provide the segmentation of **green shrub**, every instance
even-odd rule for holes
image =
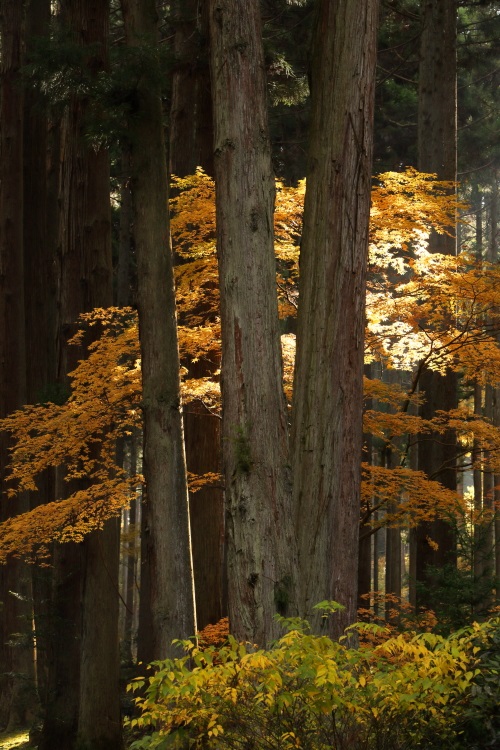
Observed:
[[[228,645],[216,651],[212,648],[200,650],[191,642],[183,642],[186,653],[184,658],[155,663],[153,676],[133,682],[131,688],[139,692],[136,702],[142,715],[130,722],[133,728],[150,733],[133,743],[132,749],[194,748],[244,750],[327,750],[392,750],[434,747],[455,747],[459,733],[464,731],[464,715],[472,692],[480,690],[482,675],[477,665],[483,653],[479,644],[485,626],[475,626],[474,632],[462,631],[447,638],[430,633],[395,636],[374,647],[351,648],[346,640],[339,644],[324,636],[313,636],[308,631],[307,624],[298,620],[282,620],[289,630],[270,650],[253,650],[230,637]],[[360,623],[351,632],[380,628]]]
[[[473,750],[481,750],[500,747],[500,616],[490,620],[480,627],[476,626],[472,630],[471,640],[477,661],[476,676],[472,684],[468,702],[464,712],[464,730],[461,747]]]

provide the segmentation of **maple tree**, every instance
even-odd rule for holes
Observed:
[[[365,465],[362,501],[362,533],[369,533],[384,524],[411,523],[439,514],[447,517],[463,507],[463,497],[406,465],[410,446],[430,431],[442,432],[450,427],[458,431],[462,454],[470,456],[474,439],[487,450],[489,468],[496,468],[500,461],[500,429],[472,412],[466,403],[452,413],[437,413],[432,420],[424,420],[410,409],[426,396],[416,391],[422,363],[439,370],[448,365],[461,372],[464,381],[496,382],[500,375],[500,351],[494,335],[498,322],[499,268],[490,264],[477,265],[467,253],[453,258],[428,254],[425,244],[430,231],[447,227],[458,205],[446,190],[446,184],[411,170],[380,175],[372,193],[366,359],[383,361],[385,366],[414,372],[409,389],[374,378],[364,380],[365,398],[374,400],[376,406],[364,412],[364,429],[386,443],[399,455],[399,468]],[[71,376],[72,394],[64,405],[49,403],[25,407],[2,421],[2,428],[11,433],[10,493],[36,489],[36,480],[48,466],[68,465],[67,478],[91,477],[91,486],[66,498],[34,509],[25,515],[10,519],[0,528],[3,561],[12,552],[40,561],[52,539],[78,539],[126,506],[142,477],[129,477],[114,462],[115,441],[141,426],[141,376],[136,313],[131,309],[110,308],[83,315],[79,325],[102,328],[102,332]],[[200,169],[193,176],[173,179],[178,194],[171,199],[173,244],[183,263],[176,268],[176,280],[183,401],[196,401],[218,414],[220,407],[220,387],[216,377],[191,378],[189,369],[202,357],[217,365],[220,359],[219,289],[215,255],[214,182]],[[278,289],[282,294],[282,315],[295,313],[296,287],[298,253],[304,186],[286,188],[278,183],[275,220]],[[289,334],[282,336],[286,394],[291,398],[295,338]],[[207,482],[220,483],[220,475],[190,476],[192,492]],[[373,522],[373,513],[395,500],[395,509]],[[82,332],[73,341],[78,345]]]

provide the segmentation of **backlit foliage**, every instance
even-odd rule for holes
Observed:
[[[447,747],[460,738],[464,709],[472,703],[476,684],[483,676],[478,667],[482,643],[499,624],[494,621],[445,638],[428,632],[417,635],[411,632],[387,638],[387,630],[376,625],[358,625],[351,628],[350,635],[358,631],[379,636],[377,644],[351,648],[349,636],[340,643],[323,636],[311,635],[303,620],[282,620],[288,631],[270,650],[255,650],[248,644],[239,644],[230,635],[224,647],[198,648],[191,642],[182,643],[187,653],[184,658],[155,663],[153,677],[138,679],[130,686],[139,693],[136,702],[141,714],[131,721],[132,726],[149,733],[133,744],[134,750],[165,747],[226,748],[252,747],[256,750],[314,749],[363,747],[371,750],[426,747],[431,746]]]
[[[500,272],[497,267],[477,264],[466,252],[456,257],[428,253],[427,244],[431,231],[450,232],[460,207],[449,184],[411,170],[380,175],[372,193],[366,345],[366,359],[383,368],[404,371],[406,386],[389,385],[376,378],[365,379],[364,429],[393,457],[391,467],[363,465],[361,534],[371,534],[381,525],[410,525],[437,517],[462,517],[469,512],[461,496],[407,466],[410,448],[426,435],[456,431],[465,467],[500,471],[500,434],[498,428],[471,412],[466,403],[452,413],[438,413],[426,421],[415,414],[425,395],[418,390],[419,376],[424,366],[443,372],[448,367],[460,372],[463,382],[500,383],[500,349],[497,340],[500,310]],[[66,486],[63,497],[0,525],[0,561],[14,553],[38,560],[52,540],[78,540],[122,509],[143,479],[128,476],[115,463],[115,442],[141,427],[141,379],[137,321],[134,310],[110,308],[81,317],[81,328],[99,330],[100,335],[71,376],[71,395],[63,405],[48,403],[27,407],[7,417],[0,426],[10,434],[12,445],[8,494],[28,491],[36,494],[38,476],[51,467],[63,472]],[[178,263],[175,269],[183,402],[195,401],[214,414],[220,414],[220,331],[214,183],[200,168],[196,174],[182,179],[174,177],[170,204],[172,240]],[[277,182],[274,222],[277,281],[280,317],[285,318],[296,315],[299,249],[305,182],[292,189]],[[291,404],[295,347],[294,334],[282,336],[285,394]],[[221,484],[220,475],[189,476],[192,493],[208,483]]]

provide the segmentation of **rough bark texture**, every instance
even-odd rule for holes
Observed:
[[[0,6],[1,61],[0,152],[0,418],[21,407],[26,400],[26,376],[23,235],[24,227],[23,194],[23,95],[20,83],[20,67],[22,63],[23,31],[23,11],[21,3],[10,0],[3,0]],[[0,600],[2,604],[2,615],[0,625],[0,726],[13,728],[26,722],[26,712],[31,701],[28,697],[29,688],[33,688],[33,665],[31,648],[25,646],[31,626],[31,584],[29,570],[18,561],[12,560],[0,568]],[[0,438],[0,489],[2,493],[0,516],[2,521],[27,509],[27,495],[7,500],[4,482],[8,444],[7,438],[4,433]]]
[[[258,0],[210,0],[211,74],[215,121],[215,152],[217,240],[221,294],[222,351],[223,457],[226,497],[228,588],[230,629],[236,637],[265,645],[277,632],[273,616],[277,612],[294,612],[296,608],[293,576],[296,570],[290,507],[290,470],[288,464],[287,414],[283,392],[273,244],[273,216],[274,186],[268,133],[265,78]]]
[[[83,747],[118,749],[122,746],[118,684],[119,663],[117,642],[118,610],[117,578],[119,546],[115,528],[116,522],[111,520],[100,534],[91,534],[82,544],[56,548],[54,562],[54,619],[53,638],[59,639],[52,644],[49,674],[49,700],[42,736],[41,748],[73,748],[76,741]],[[92,148],[85,143],[83,130],[87,104],[75,96],[68,106],[61,129],[60,225],[58,266],[60,326],[58,362],[58,377],[63,384],[79,358],[85,357],[85,348],[68,347],[68,340],[74,332],[79,313],[112,305],[112,285],[109,188],[109,157],[106,150]],[[62,3],[62,21],[68,26],[75,43],[89,48],[85,63],[95,74],[106,65],[109,5],[101,0],[81,0]],[[60,644],[65,630],[72,635],[62,650]]]
[[[47,114],[39,105],[37,92],[26,86],[24,93],[23,175],[24,185],[24,264],[27,386],[26,395],[27,403],[36,403],[47,398],[49,386],[55,379],[56,300],[54,265],[55,255],[55,243],[50,241],[47,221],[49,193],[47,186],[47,165],[48,129]],[[32,567],[34,623],[36,636],[36,679],[39,696],[44,699],[46,695],[48,615],[51,575],[47,568]],[[50,20],[50,0],[30,0],[26,9],[26,58],[29,59],[35,39],[48,35]],[[53,499],[53,471],[47,471],[38,481],[38,491],[29,494],[30,508]]]
[[[119,750],[123,747],[119,698],[118,584],[119,518],[107,522],[102,530],[93,532],[84,541],[85,566],[82,592],[83,604],[80,677],[78,735],[78,748],[82,750]]]
[[[423,26],[419,75],[418,147],[419,157],[418,168],[422,171],[436,174],[439,180],[456,180],[456,123],[457,109],[456,86],[456,0],[422,0],[421,7]],[[416,531],[416,553],[415,567],[417,582],[424,584],[417,588],[417,604],[432,605],[432,578],[427,571],[430,565],[440,567],[453,561],[454,541],[450,526],[442,521],[421,524]],[[450,489],[456,489],[456,474],[454,470],[456,451],[456,438],[451,431],[443,436],[430,436],[418,444],[418,468]],[[426,394],[426,400],[420,411],[422,418],[430,419],[437,409],[447,410],[457,407],[457,381],[455,373],[449,372],[444,376],[424,368],[418,388]],[[456,254],[456,241],[453,236],[432,234],[429,245],[430,252]],[[429,543],[429,539],[438,544],[437,549]]]
[[[292,464],[294,471],[294,514],[299,543],[299,568],[302,576],[299,596],[300,614],[312,620],[316,631],[323,621],[311,608],[323,599],[338,601],[347,609],[329,620],[328,630],[335,638],[356,618],[358,537],[360,504],[360,461],[362,446],[362,392],[365,284],[373,129],[373,100],[376,51],[377,1],[344,0],[334,3],[322,0],[318,4],[311,63],[312,106],[309,160],[300,263],[300,290],[292,424]]]
[[[148,565],[151,584],[152,638],[152,658],[164,658],[175,653],[171,639],[192,637],[195,632],[194,593],[190,544],[187,485],[180,397],[179,364],[172,259],[169,241],[168,186],[160,91],[153,75],[149,81],[144,75],[138,89],[138,110],[130,128],[132,157],[132,186],[134,205],[134,235],[137,260],[139,323],[142,363],[144,436],[144,473],[146,481],[146,500],[144,508],[147,529],[146,556],[141,565]],[[127,44],[157,43],[157,18],[154,0],[121,0]]]
[[[373,532],[369,522],[371,514],[370,515],[371,498],[367,505],[368,507],[361,505],[361,517],[359,533],[358,560],[358,578],[357,582],[358,586],[358,609],[365,609],[369,607],[370,603],[366,596],[372,591],[371,583],[372,577],[372,556]],[[373,436],[369,433],[364,433],[363,438],[362,461],[372,466],[373,458]],[[364,374],[368,379],[373,377],[373,368],[371,363],[364,366]],[[373,408],[373,399],[364,399],[364,410],[370,410]]]
[[[194,173],[196,167],[201,166],[209,175],[213,175],[213,140],[212,107],[208,53],[208,0],[178,0],[174,5],[174,19],[175,27],[174,50],[176,61],[172,78],[172,92],[170,118],[170,173],[179,176],[183,176]]]
[[[190,513],[196,598],[197,625],[199,630],[211,623],[216,623],[227,614],[227,601],[225,601],[224,530],[224,498],[222,490],[216,487],[205,487],[190,496]],[[191,473],[221,472],[221,427],[220,420],[216,415],[208,414],[205,408],[193,403],[187,405],[184,411],[187,467]],[[203,376],[211,373],[204,365],[202,371]]]
[[[174,49],[176,60],[172,78],[172,99],[170,115],[170,130],[169,173],[182,177],[193,174],[200,165],[207,174],[213,175],[213,132],[208,45],[208,2],[196,0],[177,0],[174,13],[175,31]],[[227,613],[227,604],[224,600],[223,581],[224,500],[221,488],[208,487],[190,495],[190,514],[196,599],[197,626],[200,630],[208,624],[216,622]],[[221,423],[217,417],[209,414],[202,404],[190,403],[183,410],[187,470],[196,474],[221,471]],[[219,364],[201,360],[190,368],[189,377],[214,376]]]

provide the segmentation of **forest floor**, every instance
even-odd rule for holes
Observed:
[[[9,733],[0,733],[0,750],[9,750],[14,747],[18,750],[28,750],[32,747],[29,743],[29,737],[27,729],[22,731],[17,731]]]

